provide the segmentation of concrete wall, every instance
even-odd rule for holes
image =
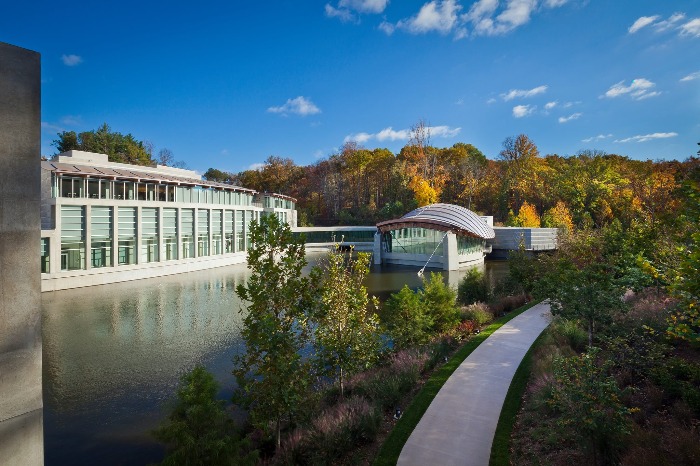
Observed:
[[[37,259],[40,235],[40,54],[0,42],[0,462],[4,465],[30,465],[43,464],[42,369],[40,294],[40,272]]]

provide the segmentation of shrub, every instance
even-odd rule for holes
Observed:
[[[475,303],[461,308],[461,319],[464,321],[474,321],[478,327],[480,327],[493,321],[493,314],[485,303]]]
[[[475,333],[479,329],[479,325],[475,321],[471,320],[465,320],[458,325],[456,331],[460,338],[465,338]]]
[[[552,332],[563,339],[565,343],[571,347],[574,351],[579,352],[583,351],[586,347],[588,342],[587,332],[581,328],[578,321],[561,318],[557,318],[553,323],[552,328]]]
[[[512,311],[526,304],[529,300],[529,296],[525,294],[520,294],[520,295],[504,297],[495,302],[490,305],[491,310],[495,316],[500,316]]]
[[[402,348],[427,342],[430,335],[430,330],[433,324],[433,318],[427,314],[420,295],[405,285],[400,291],[392,294],[386,302],[383,309],[382,321],[397,350]]]
[[[421,299],[425,307],[425,311],[433,319],[433,330],[437,332],[444,332],[455,327],[459,321],[459,311],[456,305],[456,292],[445,283],[442,274],[431,272],[429,279],[424,279],[424,286],[421,295]]]
[[[459,303],[463,305],[469,305],[478,302],[487,302],[490,298],[490,289],[486,278],[482,272],[475,268],[471,268],[459,283],[457,294]]]

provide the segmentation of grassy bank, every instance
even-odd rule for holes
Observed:
[[[532,302],[496,320],[479,334],[473,337],[458,350],[450,360],[437,370],[428,380],[409,405],[383,445],[373,464],[378,465],[395,465],[405,443],[432,401],[446,381],[465,359],[484,341],[492,334],[506,323],[538,303]]]

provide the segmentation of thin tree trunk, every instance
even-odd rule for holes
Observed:
[[[340,370],[339,381],[340,385],[341,399],[344,398],[344,391],[343,374],[343,370],[341,366]]]

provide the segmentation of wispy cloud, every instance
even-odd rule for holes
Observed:
[[[566,4],[569,0],[545,0],[541,2],[534,0],[507,0],[503,9],[498,12],[499,0],[478,0],[461,19],[472,24],[473,35],[485,35],[489,36],[504,35],[529,22],[533,14],[543,9],[560,7]]]
[[[616,143],[639,142],[645,142],[657,139],[661,139],[670,138],[678,136],[678,133],[674,132],[668,132],[662,133],[658,132],[644,135],[638,135],[613,141]]]
[[[637,19],[628,29],[628,34],[633,34],[644,28],[651,27],[657,34],[671,30],[676,30],[680,36],[689,36],[695,38],[700,38],[700,18],[694,18],[682,24],[679,24],[686,19],[686,14],[682,12],[676,12],[664,20],[658,20],[662,17],[659,15],[647,16],[643,16]]]
[[[514,107],[513,106],[512,113],[515,118],[521,118],[527,116],[531,114],[535,111],[536,107],[537,106],[525,105],[518,105]]]
[[[558,101],[550,101],[552,102],[547,102],[544,107],[546,111],[547,110],[550,110],[554,108],[558,105]]]
[[[332,18],[337,18],[345,22],[354,21],[358,21],[358,14],[379,14],[383,12],[388,4],[390,0],[339,0],[335,7],[329,3],[325,5],[325,15]]]
[[[397,21],[396,28],[405,30],[413,34],[423,34],[431,32],[437,32],[444,35],[453,31],[459,24],[458,14],[462,7],[454,0],[433,0],[423,5],[417,14],[409,18]]]
[[[68,126],[78,126],[82,124],[82,120],[80,116],[68,115],[64,116],[60,119],[61,124]]]
[[[587,138],[582,140],[582,142],[587,142],[585,143],[591,142],[595,142],[610,138],[614,135],[612,134],[603,135],[605,134],[599,134],[599,135]]]
[[[546,85],[542,85],[529,90],[515,89],[511,89],[509,92],[500,94],[501,98],[505,101],[509,101],[518,98],[527,98],[542,94],[546,92],[549,86]]]
[[[680,79],[680,82],[685,82],[692,81],[698,79],[700,79],[700,71],[698,71],[693,73],[692,73]]]
[[[570,115],[566,117],[559,117],[558,120],[559,123],[566,123],[572,120],[575,120],[579,118],[583,114],[578,112]]]
[[[602,98],[614,98],[625,95],[629,95],[636,100],[641,100],[660,95],[660,92],[651,90],[656,84],[644,78],[639,78],[637,79],[633,79],[629,86],[624,85],[624,80],[612,85],[609,90],[604,93],[606,94],[599,96]]]
[[[64,54],[61,58],[64,65],[69,66],[71,67],[76,66],[83,62],[82,56],[71,54],[68,55]]]
[[[271,113],[276,113],[284,115],[287,115],[292,113],[304,116],[321,113],[321,110],[309,99],[303,96],[300,96],[293,99],[288,99],[284,105],[270,107],[266,110]]]
[[[680,35],[685,36],[689,36],[698,38],[700,35],[700,18],[695,18],[679,27],[680,31]]]
[[[382,21],[379,25],[378,28],[388,36],[392,35],[395,30],[395,26],[393,24],[386,21]]]
[[[645,27],[655,22],[660,16],[658,14],[653,16],[643,16],[637,19],[628,29],[628,33],[633,34]]]
[[[249,165],[247,169],[248,170],[255,171],[259,171],[263,169],[265,165],[264,163],[254,163],[250,165]]]
[[[66,130],[62,127],[48,122],[43,121],[42,120],[41,125],[42,130],[44,130],[48,132],[52,132],[58,133]]]
[[[380,142],[402,140],[406,141],[411,138],[412,132],[410,129],[393,130],[393,127],[387,127],[376,133],[372,133],[362,132],[349,135],[344,138],[344,142],[353,141],[362,144],[371,140],[376,140]],[[451,138],[457,136],[462,128],[454,128],[447,126],[432,126],[427,128],[431,137]]]

